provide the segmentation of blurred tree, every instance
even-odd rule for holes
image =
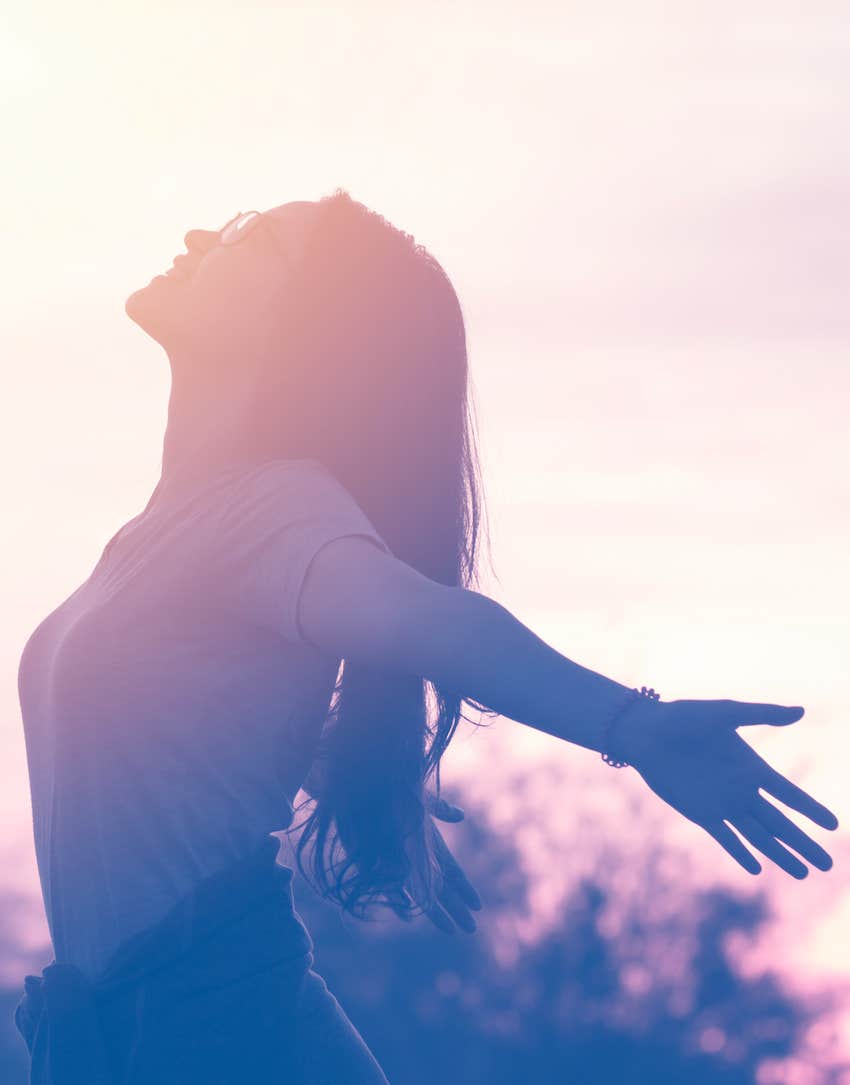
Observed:
[[[395,1085],[431,1085],[435,1081],[459,1085],[501,1085],[621,1082],[625,1085],[754,1085],[759,1065],[766,1059],[783,1060],[802,1050],[806,1031],[821,1015],[834,1009],[831,996],[806,1001],[788,991],[773,973],[747,980],[736,972],[725,945],[732,934],[754,937],[769,915],[763,893],[740,897],[718,890],[695,894],[679,878],[671,883],[670,848],[652,844],[646,854],[635,855],[633,844],[601,846],[593,874],[573,887],[563,907],[563,923],[513,955],[515,920],[529,911],[529,889],[515,837],[489,828],[486,812],[455,795],[466,811],[466,821],[440,829],[484,901],[476,934],[444,935],[423,916],[408,926],[391,917],[364,924],[327,905],[295,874],[296,906],[315,940],[315,963]],[[837,1083],[839,1068],[815,1064],[812,1052],[806,1052],[809,1085]],[[620,882],[625,863],[633,868],[626,887]]]

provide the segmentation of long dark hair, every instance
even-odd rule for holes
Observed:
[[[319,214],[296,276],[281,299],[280,347],[270,371],[264,372],[254,415],[256,441],[277,454],[316,458],[346,487],[397,557],[440,584],[478,589],[479,535],[484,522],[480,464],[463,317],[453,286],[437,260],[410,236],[339,189],[319,201]],[[334,689],[311,778],[322,781],[313,810],[302,824],[296,852],[297,867],[322,895],[363,919],[368,903],[383,904],[408,917],[431,906],[435,898],[437,871],[424,801],[426,783],[436,773],[436,795],[440,793],[439,762],[464,714],[464,702],[486,713],[485,706],[419,677],[343,662]],[[314,838],[311,880],[301,860],[305,847]]]

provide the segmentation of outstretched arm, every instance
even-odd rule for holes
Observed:
[[[476,591],[440,585],[359,537],[348,536],[329,543],[315,557],[303,583],[299,603],[300,627],[311,642],[334,655],[380,668],[421,675],[445,689],[480,702],[498,714],[597,752],[601,749],[602,730],[630,688],[574,662],[545,643],[498,602]]]
[[[602,750],[605,727],[630,688],[574,662],[552,648],[498,602],[476,591],[439,585],[361,538],[347,537],[328,544],[316,556],[302,586],[300,609],[302,629],[315,644],[339,656],[428,678],[440,687],[476,701],[503,716],[594,751]],[[703,827],[746,871],[759,873],[760,865],[728,826],[732,825],[752,845],[794,877],[805,877],[806,868],[780,841],[823,870],[832,866],[829,855],[759,793],[765,790],[826,829],[838,827],[836,815],[768,766],[737,733],[737,726],[756,723],[786,725],[802,717],[802,709],[725,700],[697,701],[640,701],[629,708],[617,726],[619,747],[655,793],[689,819]]]

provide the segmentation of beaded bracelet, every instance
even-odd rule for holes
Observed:
[[[614,724],[630,706],[643,697],[656,701],[660,699],[660,695],[653,689],[642,686],[639,692],[636,687],[629,691],[625,704],[616,711],[611,719],[603,729],[601,757],[606,764],[616,768],[629,767],[630,763],[613,758],[609,753],[611,732]]]

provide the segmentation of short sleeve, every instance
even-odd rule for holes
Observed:
[[[279,460],[257,472],[232,499],[219,543],[220,555],[226,566],[221,572],[227,583],[227,595],[250,622],[275,630],[288,640],[311,645],[303,634],[298,621],[298,605],[304,580],[313,558],[329,541],[353,535],[367,538],[387,554],[391,550],[349,491],[318,460]]]

